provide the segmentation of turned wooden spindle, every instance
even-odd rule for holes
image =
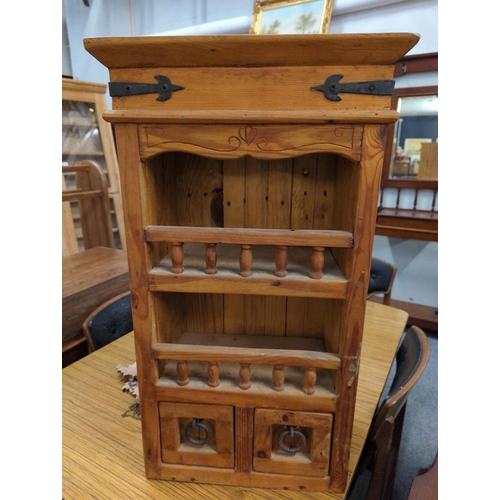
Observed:
[[[321,279],[323,275],[322,271],[324,264],[324,253],[325,247],[313,247],[311,257],[310,272],[309,276],[314,279]]]
[[[209,362],[208,365],[208,385],[211,387],[215,387],[219,386],[220,382],[219,375],[219,366],[217,362]]]
[[[305,394],[310,395],[314,394],[315,392],[315,387],[317,375],[316,374],[316,369],[313,367],[307,367],[305,368],[304,377],[304,383],[303,390]]]
[[[216,244],[214,243],[206,243],[205,261],[206,265],[206,271],[205,269],[206,274],[217,274],[216,263],[217,263]]]
[[[278,277],[284,277],[287,275],[288,255],[288,246],[278,246],[276,249],[276,255],[275,260],[276,268],[273,274]]]
[[[183,266],[184,256],[183,243],[173,242],[171,245],[171,259],[172,265],[171,272],[175,274],[181,274],[184,270]]]
[[[246,363],[241,363],[240,366],[240,370],[239,377],[240,375],[239,387],[244,390],[249,389],[251,385],[250,379],[251,375],[251,371],[250,364]]]
[[[185,386],[189,383],[188,370],[188,365],[187,361],[178,361],[177,364],[177,384],[181,386]]]
[[[251,245],[241,245],[240,258],[240,268],[239,275],[246,277],[252,274],[251,268],[252,264],[252,256]]]
[[[273,367],[273,389],[276,391],[282,391],[284,388],[284,366],[282,365],[277,365]]]

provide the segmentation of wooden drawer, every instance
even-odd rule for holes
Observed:
[[[161,402],[159,406],[160,419],[161,455],[163,462],[173,464],[196,465],[224,468],[232,468],[234,464],[234,408],[230,406],[222,406],[198,404],[186,404]]]
[[[298,475],[323,477],[328,475],[329,470],[330,448],[333,419],[332,414],[305,412],[296,412],[280,410],[256,409],[254,420],[254,446],[253,467],[255,471]]]

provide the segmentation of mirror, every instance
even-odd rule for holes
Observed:
[[[389,185],[393,182],[399,184],[409,182],[408,187],[412,187],[415,181],[423,181],[437,183],[438,177],[438,87],[434,86],[397,89],[394,91],[391,107],[399,112],[400,116],[397,122],[388,127],[383,176],[383,185]]]

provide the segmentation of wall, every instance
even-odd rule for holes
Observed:
[[[65,0],[63,5],[67,24],[72,72],[75,79],[104,83],[108,82],[108,70],[83,49],[83,38],[100,36],[181,35],[239,33],[248,33],[252,20],[253,0],[184,0],[180,2],[168,2],[157,0],[146,0],[142,2],[89,0],[90,7],[86,7],[82,1]],[[438,51],[438,0],[335,0],[330,33],[392,32],[415,32],[421,35],[420,41],[408,54],[420,54]],[[394,299],[436,307],[438,306],[438,258],[437,243],[375,236],[373,255],[393,263],[398,269],[392,295]],[[396,80],[396,88],[437,85],[437,73],[404,75]]]

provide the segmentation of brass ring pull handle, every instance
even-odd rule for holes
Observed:
[[[201,421],[204,419],[198,419],[194,418],[189,424],[187,424],[184,430],[184,434],[187,440],[191,443],[196,446],[202,446],[208,442],[210,438],[210,432],[208,426]],[[203,431],[206,437],[197,439],[192,436],[192,430],[198,430],[200,429]],[[199,436],[202,433],[198,432]]]
[[[282,451],[292,454],[298,452],[303,449],[306,443],[306,438],[304,434],[298,429],[300,427],[288,426],[286,430],[282,431],[278,439],[278,445]],[[285,444],[285,439],[289,435],[288,445]],[[293,446],[294,442],[298,439],[298,445]]]

